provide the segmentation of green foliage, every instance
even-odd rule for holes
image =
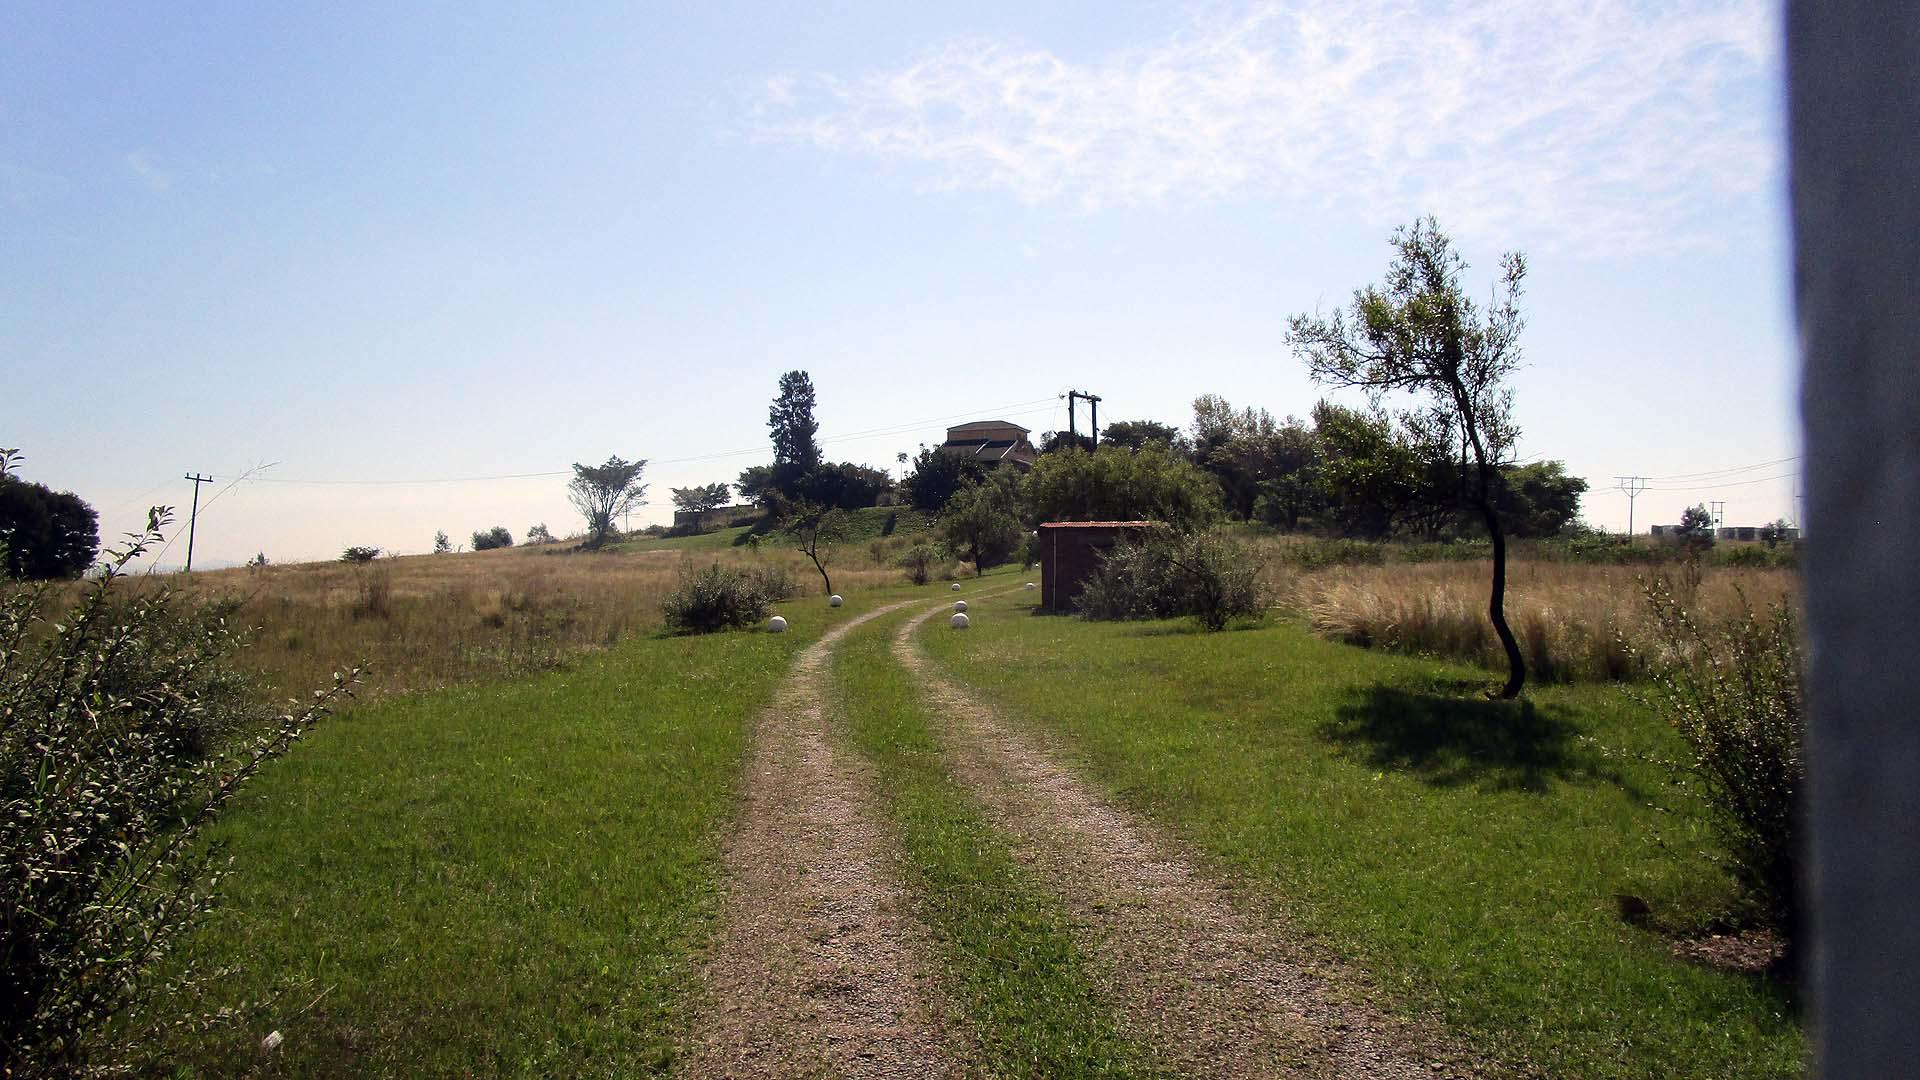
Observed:
[[[1215,485],[1196,466],[1169,451],[1150,445],[1134,452],[1105,446],[1090,454],[1075,450],[1040,457],[1021,485],[1022,509],[1027,522],[1110,520],[1157,520],[1183,530],[1203,526],[1220,515]]]
[[[1235,618],[1259,616],[1267,606],[1259,579],[1260,563],[1246,546],[1216,532],[1177,533],[1171,530],[1154,530],[1144,541],[1118,545],[1103,555],[1101,565],[1088,581],[1076,602],[1083,617],[1093,620],[1153,619],[1189,616],[1210,632],[1222,630]]]
[[[0,447],[0,579],[41,580],[78,577],[92,564],[98,548],[97,514],[88,504],[69,492],[56,493],[42,485],[21,480],[16,472],[23,455],[16,449]]]
[[[887,473],[864,466],[843,462],[817,465],[798,479],[794,487],[800,498],[823,505],[852,510],[875,506],[881,493],[892,487]]]
[[[0,1002],[0,1069],[8,1075],[75,1075],[116,1051],[103,1043],[128,1008],[194,982],[192,971],[165,982],[154,974],[211,906],[226,866],[218,849],[199,842],[209,824],[267,762],[283,754],[357,678],[357,668],[296,712],[269,721],[247,706],[244,685],[224,663],[242,641],[226,626],[224,609],[188,607],[165,587],[126,597],[118,581],[126,566],[160,542],[168,514],[156,508],[145,532],[116,550],[73,609],[51,624],[40,616],[46,593],[16,589],[0,600],[0,960],[7,975]]]
[[[367,563],[371,562],[380,556],[382,550],[376,547],[355,545],[345,548],[340,560],[351,563]]]
[[[819,465],[822,459],[817,441],[818,423],[814,416],[816,393],[807,371],[794,370],[780,376],[778,394],[769,409],[768,425],[774,450],[774,466],[776,474],[782,466],[796,466],[796,475],[803,475]]]
[[[937,448],[922,447],[917,457],[913,459],[913,469],[904,482],[910,504],[915,508],[930,513],[937,513],[943,510],[955,494],[968,484],[982,481],[992,469],[972,456],[945,452]]]
[[[511,547],[514,541],[509,531],[503,525],[497,525],[487,530],[474,532],[471,537],[472,548],[476,551],[490,550]]]
[[[1502,467],[1503,479],[1496,502],[1503,522],[1510,536],[1533,538],[1556,536],[1577,520],[1581,498],[1589,486],[1584,479],[1566,475],[1563,462],[1545,461],[1521,465],[1510,465]]]
[[[940,518],[938,528],[945,547],[961,559],[974,563],[977,576],[983,574],[987,568],[1005,562],[1018,548],[1024,532],[1017,513],[1018,481],[1011,470],[1002,470],[989,477],[985,482],[968,485],[955,495]]]
[[[1803,753],[1805,734],[1803,662],[1795,615],[1782,603],[1759,615],[1749,610],[1720,625],[1704,626],[1677,596],[1673,583],[1663,576],[1647,584],[1647,600],[1658,622],[1663,648],[1650,662],[1654,702],[1686,744],[1687,755],[1668,764],[1683,792],[1706,806],[1729,870],[1767,920],[1792,940],[1801,926],[1797,887],[1802,836],[1801,798],[1806,780]]]
[[[787,596],[792,588],[781,573],[767,575],[760,571],[742,571],[714,564],[696,572],[684,573],[676,588],[663,600],[662,608],[668,626],[685,633],[705,634],[728,629],[757,626],[766,616],[770,604]]]
[[[767,497],[772,490],[773,470],[771,465],[755,465],[742,470],[735,485],[741,498],[747,502],[764,507],[768,506]]]
[[[913,545],[900,554],[895,564],[905,570],[910,583],[917,585],[927,584],[939,569],[950,562],[950,558],[945,551],[933,543],[922,542]]]
[[[525,534],[525,543],[530,544],[542,544],[555,542],[555,538],[545,524],[541,522],[528,527]]]
[[[453,552],[453,546],[451,540],[444,530],[437,530],[435,536],[432,549],[433,554],[446,554]]]
[[[828,566],[831,561],[833,545],[846,537],[848,518],[846,512],[836,507],[803,500],[792,500],[776,497],[772,514],[780,523],[781,529],[794,543],[797,550],[808,556],[823,579],[824,596],[833,592]]]
[[[1313,409],[1315,439],[1321,448],[1318,476],[1321,506],[1328,525],[1342,536],[1379,540],[1392,534],[1413,503],[1422,479],[1418,455],[1404,434],[1396,430],[1387,414],[1378,410],[1363,411],[1321,401]]]
[[[575,475],[568,488],[569,499],[587,522],[587,548],[598,548],[612,535],[615,520],[623,514],[645,503],[646,484],[639,482],[647,460],[625,462],[616,455],[600,466],[573,465]]]
[[[725,506],[730,502],[731,490],[729,484],[717,483],[681,488],[670,488],[672,500],[677,509],[691,513],[702,513]]]
[[[1118,421],[1109,425],[1099,433],[1100,443],[1118,446],[1123,449],[1136,450],[1151,443],[1159,445],[1164,448],[1179,451],[1185,449],[1185,443],[1177,427],[1152,420]]]
[[[1705,505],[1699,504],[1685,510],[1675,531],[1681,540],[1683,547],[1696,552],[1711,548],[1715,542],[1715,529],[1712,515]]]

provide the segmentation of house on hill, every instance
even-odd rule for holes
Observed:
[[[948,428],[946,441],[938,448],[943,452],[969,457],[991,465],[1010,463],[1021,469],[1029,468],[1037,457],[1037,451],[1028,439],[1029,429],[1003,420],[972,422]]]

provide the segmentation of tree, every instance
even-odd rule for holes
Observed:
[[[434,554],[442,554],[451,553],[453,549],[449,536],[442,530],[437,529],[432,550]]]
[[[1369,286],[1354,293],[1350,319],[1337,310],[1330,318],[1302,314],[1291,317],[1287,341],[1318,383],[1363,389],[1376,399],[1390,393],[1407,393],[1425,401],[1419,417],[1427,432],[1447,431],[1446,446],[1462,445],[1461,465],[1472,464],[1466,500],[1479,512],[1493,544],[1493,567],[1488,612],[1509,663],[1509,674],[1500,696],[1511,699],[1525,686],[1526,664],[1504,614],[1506,563],[1505,530],[1498,511],[1500,467],[1517,434],[1511,423],[1512,394],[1506,383],[1520,360],[1519,335],[1525,323],[1517,306],[1527,265],[1519,252],[1503,255],[1500,275],[1484,315],[1460,283],[1466,265],[1431,216],[1396,230],[1392,241],[1397,253],[1383,287]]]
[[[696,514],[726,506],[730,500],[730,486],[723,482],[684,488],[671,488],[672,500],[677,509]]]
[[[1204,525],[1219,516],[1215,485],[1196,466],[1170,451],[1150,445],[1133,452],[1114,446],[1103,446],[1092,454],[1076,450],[1041,457],[1024,479],[1021,490],[1025,521],[1034,525],[1045,521],[1145,519],[1163,521],[1181,530]]]
[[[487,530],[474,532],[471,537],[473,551],[482,551],[509,547],[513,545],[513,539],[509,531],[502,525],[497,525]]]
[[[341,561],[358,564],[370,563],[379,557],[382,549],[372,546],[356,545],[345,548],[341,557]]]
[[[801,500],[790,500],[777,496],[773,512],[783,523],[784,530],[794,541],[798,550],[809,557],[822,577],[825,596],[833,593],[827,565],[831,560],[831,544],[839,540],[844,530],[845,515],[839,508]]]
[[[615,519],[634,508],[645,504],[646,485],[639,482],[647,460],[627,462],[615,455],[598,467],[574,463],[575,475],[568,488],[569,499],[586,521],[588,535],[584,546],[595,549],[604,544],[612,533]]]
[[[977,577],[988,567],[1003,562],[1019,547],[1023,531],[1017,512],[1018,481],[1010,471],[1000,471],[983,482],[968,484],[950,501],[939,522],[939,533],[947,548],[960,557],[975,564]]]
[[[1588,488],[1587,480],[1566,475],[1564,462],[1544,461],[1521,466],[1506,466],[1501,493],[1501,513],[1512,535],[1519,537],[1544,537],[1556,535],[1578,519],[1581,498]]]
[[[794,488],[801,499],[850,510],[875,505],[881,493],[891,485],[885,473],[866,466],[845,462],[817,465],[799,480]]]
[[[1776,548],[1778,544],[1787,538],[1793,526],[1784,518],[1779,518],[1759,529],[1759,538],[1769,550]]]
[[[537,544],[552,543],[555,539],[545,524],[541,522],[528,527],[525,534],[525,542],[529,544]]]
[[[1715,542],[1715,532],[1712,514],[1705,505],[1696,505],[1684,511],[1675,532],[1687,548],[1697,551],[1712,547]]]
[[[816,397],[809,375],[805,371],[795,370],[780,376],[778,393],[769,409],[768,424],[774,450],[773,487],[784,495],[796,495],[798,481],[820,465],[822,457],[817,441],[818,422],[813,416]]]
[[[1150,443],[1156,443],[1164,447],[1177,450],[1183,448],[1183,441],[1177,428],[1171,425],[1152,420],[1118,421],[1109,425],[1101,434],[1100,443],[1134,451]]]
[[[923,446],[914,461],[914,469],[905,482],[910,504],[917,509],[932,513],[939,513],[957,492],[968,483],[983,480],[991,467],[972,457]]]
[[[764,508],[768,508],[767,495],[772,490],[773,470],[771,465],[755,465],[742,470],[735,485],[741,499]]]
[[[1405,436],[1383,411],[1354,409],[1321,400],[1313,409],[1314,436],[1322,454],[1317,469],[1318,493],[1326,525],[1341,536],[1381,540],[1391,535],[1411,504],[1421,480],[1419,461]]]
[[[97,514],[86,502],[70,492],[55,492],[45,486],[20,479],[15,473],[22,456],[17,449],[0,448],[0,577],[28,580],[41,580],[78,577],[93,563],[98,547]]]
[[[1050,431],[1042,434],[1038,448],[1038,452],[1043,455],[1057,453],[1072,449],[1090,452],[1097,446],[1094,438],[1089,435],[1063,431]]]

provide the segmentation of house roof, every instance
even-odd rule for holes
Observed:
[[[967,432],[971,429],[998,429],[1011,428],[1019,431],[1023,435],[1029,434],[1029,429],[1005,420],[983,420],[950,427],[948,429],[950,439],[957,433]]]

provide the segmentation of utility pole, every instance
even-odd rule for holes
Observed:
[[[1629,498],[1629,524],[1628,535],[1630,539],[1634,534],[1633,516],[1634,512],[1634,501],[1638,494],[1645,490],[1647,483],[1647,478],[1638,476],[1616,476],[1618,489],[1627,494]]]
[[[1091,413],[1091,439],[1097,447],[1098,434],[1097,409],[1098,403],[1102,400],[1099,396],[1076,390],[1069,390],[1066,396],[1069,403],[1069,433],[1077,446],[1077,430],[1075,422],[1075,407],[1077,399],[1089,402]]]
[[[189,473],[184,478],[194,482],[194,489],[189,529],[189,543],[186,556],[185,571],[190,573],[192,566],[192,558],[197,518],[198,494],[201,483],[212,482],[212,477],[202,476],[196,473]]]

